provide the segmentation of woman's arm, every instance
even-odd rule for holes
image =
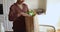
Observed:
[[[31,16],[29,14],[22,12],[21,11],[18,15],[19,18],[21,15],[24,16]]]
[[[9,21],[14,21],[17,17],[16,10],[15,12],[14,6],[11,6],[10,9],[8,17]]]

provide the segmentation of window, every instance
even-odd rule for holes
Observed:
[[[0,14],[3,14],[3,4],[0,4]]]

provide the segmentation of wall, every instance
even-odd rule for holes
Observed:
[[[4,20],[3,21],[4,17],[3,15],[0,15],[0,22],[1,22],[5,21]],[[0,0],[0,4],[3,4],[3,0]]]
[[[60,0],[47,0],[47,6],[46,11],[46,15],[43,14],[38,16],[39,21],[37,22],[40,24],[52,25],[55,26],[56,30],[57,29],[57,25],[60,14]]]
[[[5,16],[1,15],[0,16],[0,22],[2,22],[4,18],[3,17]],[[0,4],[3,4],[3,0],[0,0]]]
[[[12,5],[15,1],[13,0],[3,0],[3,6],[4,16],[4,20],[3,24],[4,24],[5,31],[12,31],[12,25],[13,27],[12,23],[14,22],[10,22],[8,19],[9,8],[11,4]]]
[[[25,0],[25,3],[28,5],[29,9],[37,9],[38,7],[38,0]]]
[[[4,31],[3,27],[4,28],[3,24],[4,20],[4,15],[2,14],[0,14],[0,32],[3,32]],[[3,4],[3,0],[0,0],[0,4]]]
[[[3,4],[3,0],[0,0],[0,4]]]

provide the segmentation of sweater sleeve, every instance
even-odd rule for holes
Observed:
[[[9,21],[13,21],[17,18],[17,14],[14,7],[12,6],[11,5],[9,13],[8,18]]]

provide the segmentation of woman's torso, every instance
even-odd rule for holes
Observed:
[[[25,27],[25,17],[21,15],[21,16],[16,19],[13,23],[13,28],[15,29],[19,29],[17,30],[21,29],[24,29]],[[23,9],[20,9],[18,5],[16,3],[14,4],[15,8],[16,14],[20,11],[25,13],[26,11],[27,13],[27,10],[28,6],[27,8],[25,4],[23,4]]]

